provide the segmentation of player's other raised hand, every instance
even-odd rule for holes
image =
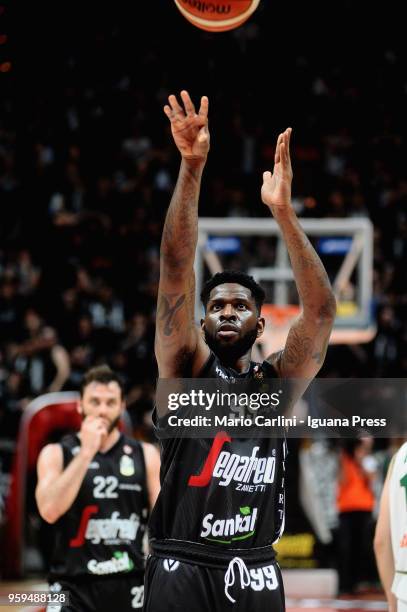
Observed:
[[[264,204],[269,207],[273,213],[291,207],[291,187],[293,175],[290,154],[290,139],[292,128],[288,128],[278,136],[275,153],[273,173],[267,171],[263,173],[263,184],[261,190],[261,197]]]

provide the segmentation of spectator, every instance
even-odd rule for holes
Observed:
[[[15,369],[26,378],[28,385],[28,394],[32,397],[45,392],[53,392],[61,390],[69,374],[70,368],[68,355],[66,349],[58,343],[56,333],[53,328],[45,326],[38,312],[33,309],[27,309],[24,318],[24,324],[26,336],[23,342],[13,347]]]
[[[155,370],[154,359],[151,350],[153,342],[153,330],[151,325],[148,320],[147,316],[141,313],[135,313],[129,322],[128,327],[128,333],[120,345],[121,350],[125,353],[128,366],[128,371],[132,373],[132,380],[136,382],[148,380],[153,378]]]
[[[337,504],[339,516],[339,593],[344,594],[353,594],[361,583],[369,577],[369,561],[372,557],[371,543],[372,513],[375,503],[372,484],[376,474],[376,464],[370,453],[373,441],[370,437],[356,440],[350,439],[346,440],[341,454]]]

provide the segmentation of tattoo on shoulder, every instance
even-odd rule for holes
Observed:
[[[185,302],[185,294],[165,295],[161,294],[159,300],[157,314],[158,321],[162,324],[163,332],[165,336],[170,336],[174,330],[174,318],[177,312]]]

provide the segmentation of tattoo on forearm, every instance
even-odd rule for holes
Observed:
[[[329,287],[330,285],[328,276],[321,262],[316,254],[311,251],[309,255],[306,256],[302,254],[299,256],[300,267],[302,271],[309,270],[314,270],[317,272],[313,277],[318,283],[321,287]],[[313,250],[312,244],[308,247]]]
[[[329,341],[329,332],[332,327],[336,310],[335,300],[327,273],[315,249],[296,221],[288,220],[287,224],[281,223],[284,237],[289,252],[297,288],[303,307],[303,316],[293,324],[289,332],[281,361],[281,369],[290,375],[315,371],[315,365],[321,366],[325,357]]]
[[[284,236],[287,244],[294,273],[297,287],[303,306],[309,312],[314,312],[315,316],[325,319],[332,319],[335,313],[335,303],[328,275],[319,257],[311,243],[307,237],[300,228],[294,227],[290,227],[285,231]]]
[[[198,212],[198,202],[201,171],[193,168],[183,168],[178,179],[164,225],[161,246],[161,253],[166,265],[179,271],[190,265],[192,266],[195,253],[197,238]]]
[[[162,237],[162,245],[168,244],[173,240],[174,226],[174,213],[173,209],[169,206],[165,220]]]
[[[304,336],[301,332],[294,328],[291,328],[282,357],[282,362],[290,368],[296,368],[304,364],[309,358],[312,352],[313,344],[312,338]]]
[[[320,319],[327,319],[331,317],[332,316],[332,312],[336,309],[336,301],[334,296],[330,294],[327,298],[326,303],[322,304],[319,309],[318,311],[318,315]]]
[[[318,365],[322,365],[323,362],[325,358],[329,342],[329,334],[325,339],[322,346],[321,350],[316,352],[312,354],[312,358],[315,360]]]
[[[303,235],[299,235],[296,233],[292,233],[290,238],[292,243],[296,250],[300,251],[301,250],[307,247],[308,247],[312,246],[308,238],[305,234]]]
[[[157,317],[163,332],[165,336],[170,336],[174,330],[174,318],[177,312],[185,302],[185,295],[183,294],[179,296],[172,296],[177,299],[173,305],[170,304],[169,296],[167,297],[161,294],[158,306]]]
[[[319,266],[317,266],[317,262],[315,262],[313,258],[304,256],[305,255],[301,255],[300,257],[300,261],[301,267],[303,270],[310,269],[314,269]]]

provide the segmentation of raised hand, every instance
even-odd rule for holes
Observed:
[[[281,209],[287,208],[291,206],[291,186],[293,175],[291,163],[289,146],[292,129],[288,128],[278,136],[275,154],[273,173],[267,171],[263,173],[263,184],[261,190],[261,196],[263,203],[269,207],[272,212]]]
[[[164,111],[170,121],[172,134],[176,145],[184,159],[189,160],[206,160],[210,145],[210,139],[208,127],[208,99],[205,95],[201,98],[201,102],[198,114],[196,113],[195,108],[187,91],[184,90],[180,93],[184,108],[180,105],[175,95],[170,95],[168,99],[169,105],[164,105]]]

